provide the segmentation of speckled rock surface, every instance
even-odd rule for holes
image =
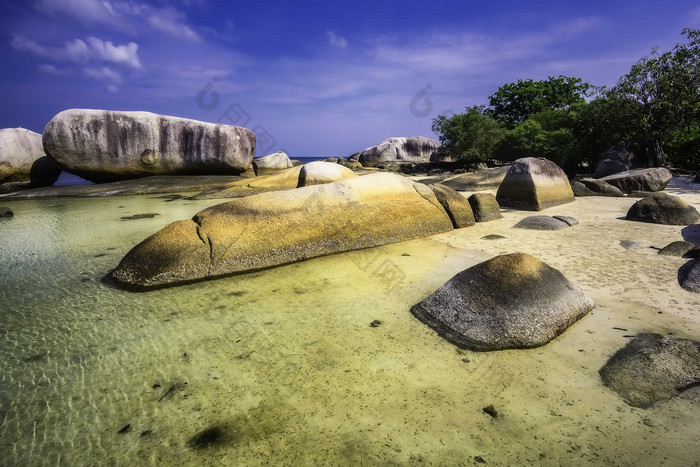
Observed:
[[[619,197],[623,197],[624,193],[614,186],[604,181],[591,178],[585,178],[570,183],[574,192],[575,196],[600,196]]]
[[[635,221],[671,225],[688,225],[700,221],[700,214],[695,208],[684,201],[681,198],[663,193],[658,193],[641,199],[633,204],[627,213],[626,219]]]
[[[485,222],[495,220],[502,218],[502,215],[500,211],[500,207],[494,195],[489,193],[473,193],[468,199],[473,211],[476,222]]]
[[[275,266],[325,255],[403,241],[452,230],[452,222],[429,187],[395,174],[379,173],[328,184],[250,196],[214,206],[197,213],[192,220],[179,221],[169,225],[134,247],[122,260],[112,274],[113,278],[126,287],[143,289],[176,284]]]
[[[523,219],[516,224],[513,228],[518,228],[534,230],[559,230],[567,228],[573,225],[577,225],[572,221],[568,221],[552,216],[539,215],[537,216],[530,216]]]
[[[253,159],[252,164],[256,175],[262,175],[294,167],[292,162],[286,153],[279,151],[277,152],[257,159]]]
[[[458,346],[474,350],[495,350],[528,348],[542,346],[560,334],[594,307],[592,299],[578,287],[566,279],[561,272],[522,252],[498,256],[463,271],[452,278],[434,293],[410,309],[416,317],[430,326],[446,339]]]
[[[113,181],[152,175],[239,174],[249,169],[255,150],[255,136],[253,132],[244,128],[161,115],[145,112],[128,112],[82,109],[71,109],[59,113],[47,124],[43,136],[44,151],[68,171],[95,182]]]
[[[437,141],[423,137],[393,137],[385,140],[376,146],[370,147],[361,152],[358,157],[358,161],[364,165],[381,162],[403,161],[422,162],[430,162],[430,156],[441,146]]]
[[[316,161],[310,163],[257,177],[234,181],[225,185],[206,190],[192,198],[197,199],[213,199],[238,198],[266,192],[286,190],[307,186],[328,183],[335,181],[352,178],[358,176],[352,170],[331,162]]]
[[[670,256],[682,257],[696,246],[694,244],[686,241],[674,241],[659,250],[658,253],[659,255]]]
[[[471,206],[466,198],[453,189],[440,184],[429,185],[436,197],[448,214],[453,224],[454,228],[461,228],[475,225],[475,218]]]
[[[700,257],[697,257],[684,265],[679,270],[679,284],[685,289],[691,292],[700,293]]]
[[[600,375],[605,385],[615,391],[630,405],[641,408],[648,408],[657,402],[670,399],[686,389],[700,384],[700,342],[650,333],[645,333],[637,336],[624,347],[614,354],[600,371]]]
[[[672,179],[672,175],[668,169],[664,168],[644,168],[640,169],[635,169],[607,176],[599,179],[618,188],[624,193],[629,193],[635,191],[657,192],[663,190]]]
[[[32,186],[42,186],[51,185],[59,176],[61,169],[52,159],[46,156],[42,144],[42,135],[23,128],[0,129],[0,189],[5,191]]]
[[[563,204],[573,202],[575,198],[569,181],[562,169],[552,162],[543,158],[530,158],[517,159],[507,173],[498,190],[496,197],[499,204],[503,207],[525,210],[540,210]]]

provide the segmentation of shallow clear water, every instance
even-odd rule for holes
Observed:
[[[16,216],[0,220],[0,465],[170,465],[453,464],[472,465],[478,456],[491,464],[576,463],[636,465],[645,460],[691,465],[697,454],[697,396],[685,396],[648,411],[631,408],[600,384],[596,372],[613,350],[625,343],[609,327],[629,319],[659,320],[654,304],[616,301],[619,297],[594,290],[599,308],[546,347],[529,351],[477,353],[458,350],[415,319],[408,309],[458,272],[518,243],[537,240],[542,233],[512,232],[507,244],[478,240],[501,227],[483,225],[415,241],[316,259],[260,272],[144,293],[125,292],[101,281],[132,246],[171,221],[187,218],[218,201],[168,200],[154,196],[129,196],[112,198],[6,201]],[[559,268],[573,262],[576,253],[563,238],[548,261]],[[590,291],[596,287],[596,276],[582,270],[575,279]],[[160,213],[152,219],[123,220],[119,217],[143,213]],[[501,414],[495,420],[481,410],[491,403]],[[695,333],[697,320],[677,321]],[[692,297],[681,296],[681,305],[693,308]],[[505,221],[512,225],[520,214],[507,213]],[[592,258],[579,258],[584,267]]]

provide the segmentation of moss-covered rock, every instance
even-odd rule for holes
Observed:
[[[199,212],[192,220],[179,221],[166,227],[134,247],[122,260],[112,274],[119,283],[127,287],[143,289],[188,282],[265,268],[335,253],[371,247],[413,239],[451,230],[453,223],[429,187],[398,175],[379,173],[332,183],[250,196],[214,206]]]
[[[575,198],[569,181],[562,169],[553,162],[543,158],[534,158],[530,157],[516,160],[507,173],[498,190],[496,197],[499,204],[503,207],[525,210],[540,210],[567,203],[573,202]]]

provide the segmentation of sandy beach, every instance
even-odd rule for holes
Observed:
[[[700,297],[678,286],[677,271],[688,259],[657,255],[657,249],[680,239],[699,242],[700,229],[630,222],[622,219],[635,199],[588,197],[541,212],[574,216],[580,225],[559,231],[530,231],[511,227],[532,212],[504,210],[502,219],[412,241],[323,257],[258,272],[143,293],[117,290],[101,280],[134,244],[170,222],[183,219],[218,201],[165,200],[152,195],[91,199],[6,200],[16,214],[2,240],[4,271],[0,303],[8,318],[0,325],[2,361],[8,362],[0,383],[0,447],[9,465],[48,464],[173,464],[306,465],[310,464],[419,465],[525,464],[696,465],[700,390],[694,388],[649,409],[631,408],[619,395],[603,386],[597,370],[634,335],[646,331],[694,339],[700,334]],[[483,352],[460,350],[418,320],[408,310],[457,273],[492,256],[512,252],[527,252],[560,271],[595,299],[596,308],[552,342],[536,349]],[[666,190],[700,208],[700,185],[676,177]],[[198,450],[195,439],[204,431],[217,440],[212,446]],[[148,212],[160,214],[152,218],[124,221],[119,217]],[[11,231],[34,228],[37,234],[19,239]],[[639,241],[639,248],[627,250],[621,240]],[[490,404],[499,414],[495,419],[482,410]],[[485,240],[485,235],[503,235],[505,239]]]

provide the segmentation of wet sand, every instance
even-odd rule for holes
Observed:
[[[100,281],[131,247],[161,227],[220,201],[161,200],[152,195],[114,198],[2,201],[16,212],[13,219],[0,225],[1,268],[0,285],[0,360],[5,365],[0,382],[0,464],[7,465],[220,465],[377,465],[474,465],[481,459],[492,465],[542,464],[697,465],[697,441],[700,437],[700,387],[645,410],[628,406],[616,393],[602,386],[597,370],[637,332],[655,332],[697,339],[700,334],[700,296],[679,288],[677,269],[688,260],[658,255],[655,248],[683,238],[700,243],[700,228],[645,224],[621,220],[635,199],[591,197],[541,212],[574,216],[581,224],[554,233],[510,228],[532,212],[503,211],[503,219],[418,240],[325,257],[263,271],[145,293],[120,291]],[[458,272],[492,256],[517,251],[528,253],[556,268],[591,295],[598,307],[552,342],[537,349],[479,353],[457,349],[415,318],[408,310]],[[667,191],[700,208],[700,186],[676,177]],[[160,213],[155,218],[123,221],[119,218],[141,213]],[[640,241],[642,248],[626,250],[620,240]],[[482,410],[490,404],[499,412],[495,419]],[[481,239],[490,233],[507,237],[499,240]],[[209,428],[198,444],[192,438]]]

